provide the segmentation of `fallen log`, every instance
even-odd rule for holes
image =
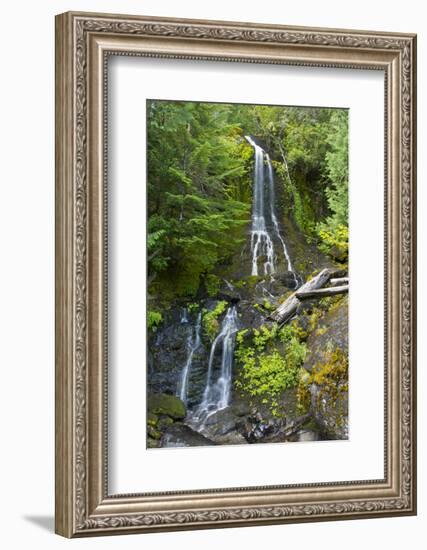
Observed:
[[[338,294],[347,293],[349,289],[349,285],[341,285],[343,286],[338,286],[325,288],[321,288],[307,291],[299,290],[295,293],[296,297],[301,300],[312,298],[321,298]]]
[[[337,286],[347,284],[349,284],[349,277],[341,277],[339,278],[331,278],[329,282],[330,285],[333,286]]]
[[[274,311],[270,314],[268,318],[278,323],[282,324],[289,320],[296,312],[300,303],[300,301],[296,294],[298,292],[308,292],[323,287],[333,276],[339,276],[342,272],[342,270],[327,269],[324,269],[317,275],[300,287],[297,291],[292,294]]]

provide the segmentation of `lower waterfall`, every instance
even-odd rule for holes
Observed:
[[[188,385],[190,372],[194,353],[201,346],[201,312],[199,312],[195,327],[191,330],[187,339],[187,359],[182,372],[177,393],[178,397],[187,405],[188,395]],[[185,322],[188,323],[188,319],[187,316]]]
[[[230,400],[232,387],[232,372],[235,343],[235,337],[238,330],[238,318],[236,306],[230,306],[222,322],[221,329],[212,344],[210,352],[205,390],[204,389],[203,398],[194,415],[195,419],[202,423],[208,416],[217,411],[226,407],[230,404]],[[220,371],[216,380],[214,380],[213,371],[213,366],[217,348],[222,344],[222,354]]]

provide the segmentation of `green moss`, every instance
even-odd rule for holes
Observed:
[[[243,289],[244,288],[253,291],[257,283],[261,281],[264,278],[260,276],[248,276],[250,277],[246,277],[242,278],[237,281],[233,282],[234,286],[239,289]]]
[[[312,371],[309,382],[317,385],[320,389],[317,399],[321,399],[327,395],[330,401],[332,406],[336,406],[341,400],[342,395],[348,391],[348,354],[343,352],[340,348],[336,348],[332,351],[328,351],[326,360],[315,365]]]
[[[276,308],[269,300],[265,299],[262,303],[263,304],[255,303],[253,307],[265,315],[275,310]]]
[[[157,440],[161,439],[162,434],[161,431],[158,430],[149,424],[147,426],[147,433],[150,438]]]
[[[199,308],[199,304],[196,302],[191,303],[187,304],[187,308],[189,313],[192,313],[198,310]]]
[[[147,415],[147,424],[148,424],[154,427],[157,426],[158,420],[159,420],[158,416],[150,411]]]
[[[317,336],[321,336],[327,332],[328,328],[325,326],[324,326],[316,329],[315,333]]]
[[[304,414],[308,412],[310,408],[311,402],[311,395],[309,387],[310,375],[305,369],[301,369],[298,383],[297,392],[297,409],[299,413]]]
[[[297,337],[300,341],[304,341],[308,338],[308,334],[307,330],[302,327],[300,322],[299,319],[294,319],[289,325],[291,328],[295,337]]]
[[[326,386],[332,390],[330,391],[335,391],[340,383],[348,380],[348,354],[344,353],[341,349],[337,348],[328,353],[327,359],[323,362],[317,363],[314,367],[311,374],[312,382],[320,386]]]
[[[271,312],[275,310],[275,306],[267,299],[265,299],[263,303],[263,307],[266,311]]]
[[[152,414],[159,415],[165,415],[177,420],[183,419],[185,417],[186,411],[184,403],[176,396],[164,394],[150,394],[148,397],[148,415]]]

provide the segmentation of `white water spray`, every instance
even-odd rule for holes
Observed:
[[[232,387],[232,372],[235,342],[235,337],[238,330],[238,317],[235,305],[228,308],[222,323],[220,331],[213,342],[211,347],[208,366],[207,379],[202,401],[196,411],[195,418],[202,422],[213,413],[226,407],[230,404],[231,391]],[[213,365],[217,350],[222,344],[222,352],[220,372],[216,380],[214,380]]]
[[[277,257],[274,247],[274,241],[273,236],[280,243],[288,271],[292,273],[295,282],[295,286],[298,286],[298,279],[293,267],[289,253],[284,239],[281,232],[275,210],[275,186],[273,166],[269,155],[258,145],[253,140],[249,135],[244,137],[254,149],[255,159],[253,194],[252,227],[251,231],[252,275],[260,275],[258,263],[260,257],[264,257],[265,261],[263,265],[264,274],[271,275],[276,272],[276,263]],[[268,191],[268,210],[265,206],[265,189],[266,173],[267,171]],[[266,221],[266,213],[271,220],[270,231]]]

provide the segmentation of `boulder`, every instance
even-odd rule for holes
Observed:
[[[318,441],[320,438],[318,432],[311,430],[302,429],[296,433],[296,441]]]
[[[203,424],[203,434],[210,439],[219,444],[233,444],[248,443],[242,433],[245,421],[245,416],[249,411],[248,407],[244,402],[240,402],[233,406],[227,407],[216,412],[207,417]]]
[[[339,349],[346,354],[348,353],[348,297],[346,296],[330,309],[310,334],[307,340],[307,347],[309,351],[304,364],[304,368],[311,373],[314,366],[318,364],[327,361],[331,350],[335,349]],[[306,317],[299,317],[302,326],[306,321]]]
[[[309,374],[310,408],[313,416],[320,428],[323,439],[337,439],[342,440],[348,438],[348,298],[345,297],[332,307],[322,319],[308,337],[307,344],[310,351],[304,363],[304,367]]]
[[[185,424],[175,423],[167,429],[162,438],[160,443],[160,447],[182,447],[205,446],[210,446],[215,444],[214,442],[194,430]]]
[[[297,285],[298,278],[298,276],[296,281],[296,276],[291,271],[287,271],[279,274],[277,278],[278,278],[281,283],[286,287],[290,289],[295,289]]]
[[[148,394],[148,415],[164,415],[176,420],[184,419],[186,413],[186,409],[184,404],[178,397],[171,395],[161,393],[157,394]]]
[[[334,389],[327,385],[321,385],[313,384],[310,389],[312,397],[312,408],[314,417],[321,428],[323,439],[344,440],[348,439],[348,391],[346,382],[340,382]]]

